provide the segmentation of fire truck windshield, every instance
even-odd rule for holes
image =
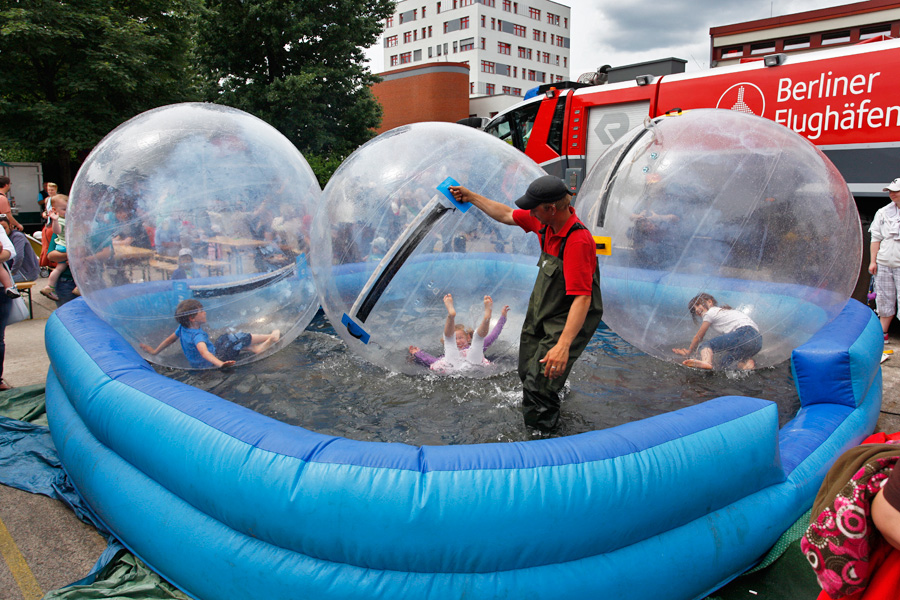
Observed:
[[[484,130],[488,133],[512,145],[519,150],[524,152],[531,134],[541,102],[537,101],[523,105],[497,117],[486,126]]]

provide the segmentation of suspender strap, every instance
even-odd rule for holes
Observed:
[[[581,222],[575,222],[571,227],[569,231],[562,241],[559,250],[557,257],[561,259],[563,258],[565,248],[568,238],[573,232],[578,230],[587,229]],[[547,226],[546,225],[538,231],[541,238],[541,247],[542,251],[545,251],[545,247]]]

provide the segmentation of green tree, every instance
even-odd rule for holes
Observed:
[[[238,108],[260,117],[281,131],[305,154],[317,155],[316,164],[329,164],[336,156],[343,157],[373,136],[373,129],[380,124],[381,108],[369,89],[379,79],[368,70],[362,49],[373,44],[382,30],[383,20],[393,12],[393,0],[208,0],[208,11],[201,20],[198,30],[198,52],[203,71],[209,78],[206,90],[208,100]]]
[[[58,163],[58,180],[65,190],[72,179],[72,159],[88,151],[116,126],[139,113],[154,107],[199,97],[191,56],[194,23],[202,8],[198,0],[73,0],[0,0],[0,148],[35,153]]]

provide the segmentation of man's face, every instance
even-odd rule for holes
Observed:
[[[554,204],[550,203],[545,203],[539,205],[530,211],[531,216],[535,218],[543,224],[548,224],[549,220],[555,213],[556,209]]]

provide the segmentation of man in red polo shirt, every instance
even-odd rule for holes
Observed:
[[[553,430],[559,422],[560,394],[572,366],[589,342],[602,317],[602,306],[595,242],[590,232],[575,214],[568,189],[560,178],[545,176],[533,181],[523,196],[516,201],[517,209],[489,199],[460,186],[451,186],[450,191],[459,202],[469,202],[500,223],[519,226],[526,231],[538,234],[542,250],[537,278],[534,285],[520,339],[518,374],[523,383],[523,412],[526,425],[545,431]]]

